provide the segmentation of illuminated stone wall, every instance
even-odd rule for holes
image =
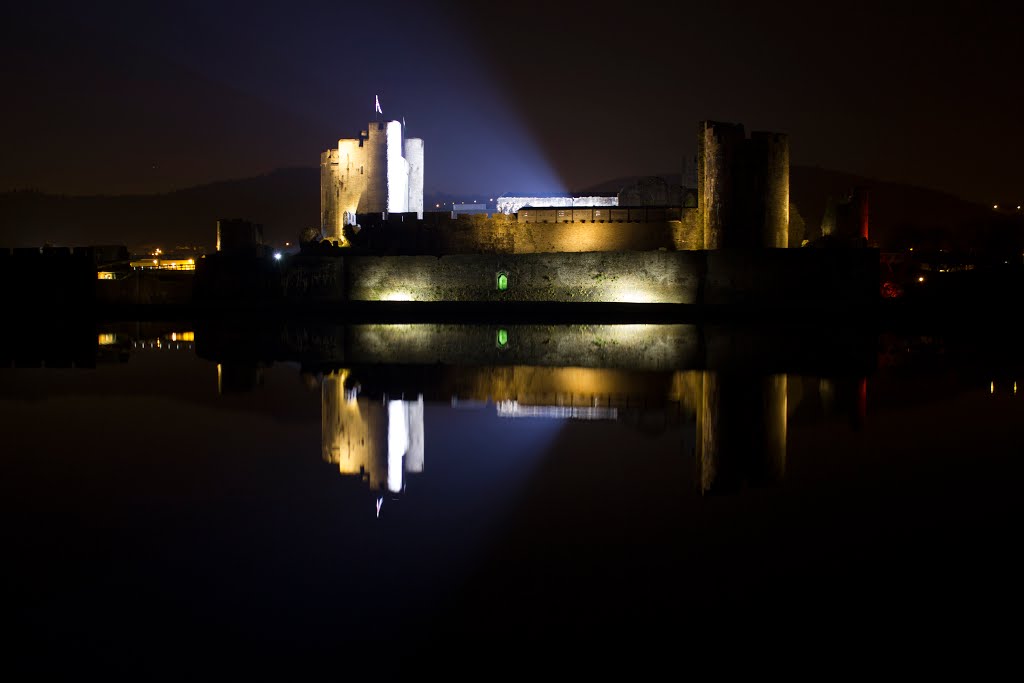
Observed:
[[[391,225],[384,223],[367,227],[354,240],[354,244],[376,251],[430,254],[472,254],[476,253],[517,254],[560,252],[600,252],[671,250],[676,251],[702,249],[703,236],[699,210],[683,209],[680,214],[681,220],[665,220],[649,222],[575,222],[522,223],[514,216],[463,215],[453,219],[446,213],[428,213],[423,221],[412,228],[406,223]]]
[[[515,214],[523,207],[612,207],[619,205],[618,196],[600,196],[556,197],[504,196],[497,199],[496,206],[498,212],[507,215]]]
[[[342,215],[342,226],[355,224],[355,215],[359,210],[360,204],[366,190],[366,151],[363,147],[361,138],[340,140],[338,145],[339,177],[340,192],[338,202],[340,211]]]
[[[329,239],[339,239],[342,233],[343,219],[343,212],[340,206],[341,194],[341,178],[339,170],[339,149],[329,149],[321,153],[320,168],[320,229],[323,236]]]
[[[877,249],[809,249],[580,252],[544,253],[490,253],[434,255],[374,255],[339,249],[330,254],[301,254],[279,262],[269,258],[236,257],[219,253],[200,260],[192,280],[193,301],[268,301],[317,304],[342,301],[565,302],[659,303],[785,307],[808,305],[823,306],[873,303],[878,297],[879,261]]]
[[[645,251],[663,249],[678,251],[699,249],[703,247],[703,241],[698,231],[699,213],[694,210],[683,210],[681,221],[669,221],[638,223],[597,223],[593,222],[551,223],[520,223],[516,228],[513,241],[513,253],[573,252],[603,251],[607,252],[630,251]]]
[[[382,256],[354,255],[345,259],[348,299],[359,301],[503,301],[614,302],[776,306],[870,303],[878,296],[878,251],[865,249],[767,249],[758,251],[740,250],[552,253],[520,254],[458,254],[443,256]],[[499,291],[496,279],[501,272],[507,276],[507,289]]]
[[[768,249],[757,251],[745,250],[551,253],[529,254],[458,254],[446,256],[353,256],[346,259],[347,298],[357,301],[528,301],[674,303],[724,305],[766,305],[866,303],[878,297],[879,261],[877,249]],[[508,289],[500,291],[497,285],[498,273],[507,273]]]
[[[348,295],[351,300],[384,301],[546,301],[579,302],[612,301],[646,303],[696,303],[704,261],[702,254],[691,252],[634,252],[563,253],[425,256],[353,256],[347,260]],[[507,275],[508,289],[500,292],[496,283],[499,272]]]

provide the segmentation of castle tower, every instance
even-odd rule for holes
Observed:
[[[387,182],[388,178],[388,163],[387,124],[383,122],[376,122],[368,125],[367,133],[362,145],[365,169],[365,189],[358,202],[357,213],[383,213],[388,210]]]
[[[407,212],[416,212],[418,220],[423,218],[424,156],[424,143],[422,139],[410,138],[405,140],[404,155],[409,164],[408,185],[408,203]]]
[[[359,210],[360,202],[366,190],[367,166],[365,144],[367,132],[363,132],[358,139],[339,139],[338,148],[339,182],[339,194],[338,203],[342,227],[355,225],[356,221],[355,217]],[[338,239],[342,238],[339,232]]]
[[[358,138],[339,140],[337,149],[329,149],[321,154],[321,229],[325,238],[341,242],[347,241],[344,233],[347,226],[356,225],[356,214],[415,213],[422,219],[423,205],[423,189],[424,147],[422,139],[404,139],[403,125],[400,121],[371,122]]]
[[[701,121],[698,132],[697,186],[705,249],[731,249],[784,248],[788,246],[789,200],[789,152],[787,135],[757,131],[747,140],[741,124]]]
[[[753,132],[747,142],[747,171],[749,195],[748,207],[754,245],[766,248],[788,248],[789,212],[789,154],[788,137],[784,134],[765,132]]]
[[[698,142],[698,205],[702,214],[704,249],[715,249],[739,246],[733,244],[738,222],[739,184],[738,180],[739,158],[745,135],[743,125],[708,121],[703,121],[699,123]]]
[[[821,235],[850,243],[857,240],[867,241],[869,232],[869,190],[865,187],[858,186],[838,199],[829,196],[821,224]]]

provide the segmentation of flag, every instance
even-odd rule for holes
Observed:
[[[376,113],[381,114],[382,114],[382,110],[379,101],[379,97],[375,95],[375,109]]]

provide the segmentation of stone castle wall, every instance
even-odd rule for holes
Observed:
[[[481,215],[464,215],[454,219],[447,214],[426,213],[423,221],[390,221],[364,227],[352,240],[355,246],[376,252],[443,255],[448,254],[492,253],[520,254],[558,252],[596,252],[669,250],[674,251],[702,249],[703,243],[699,212],[695,209],[682,209],[679,220],[662,220],[646,222],[521,222],[513,215],[495,214],[492,218]]]
[[[338,147],[321,152],[320,165],[320,226],[321,232],[326,238],[336,239],[341,235],[342,218],[340,205],[341,193],[341,181],[339,165],[339,152]]]
[[[695,252],[654,252],[647,252],[536,254],[465,254],[441,256],[354,256],[346,259],[347,298],[354,301],[519,301],[696,303],[703,267],[703,255]],[[496,283],[500,273],[507,277],[507,290],[500,291]]]
[[[757,251],[741,250],[494,254],[460,254],[441,256],[384,256],[354,255],[345,258],[345,297],[352,301],[440,301],[463,302],[513,301],[655,303],[752,306],[835,305],[868,303],[876,299],[878,288],[878,251],[866,249],[766,249]],[[500,273],[506,276],[507,288],[502,291],[497,284]]]

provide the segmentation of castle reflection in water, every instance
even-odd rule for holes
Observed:
[[[701,371],[625,375],[620,371],[585,368],[462,368],[459,383],[468,382],[477,390],[471,395],[451,395],[451,403],[493,403],[498,417],[659,422],[663,425],[696,423],[695,452],[700,490],[707,494],[736,492],[743,484],[762,485],[778,482],[785,474],[786,452],[788,379],[786,375],[753,376]],[[424,396],[418,393],[415,400],[362,396],[348,368],[327,373],[321,381],[323,459],[338,466],[340,474],[361,477],[372,492],[397,494],[404,491],[409,475],[423,472],[425,456],[424,427]]]
[[[813,393],[822,405],[836,389],[847,406],[864,403],[855,398],[876,361],[876,337],[846,329],[761,327],[729,328],[687,324],[478,325],[462,324],[414,324],[286,325],[273,329],[258,327],[247,333],[215,327],[197,331],[198,355],[224,363],[223,376],[250,388],[259,385],[260,362],[288,359],[299,362],[308,375],[319,377],[322,400],[322,455],[344,475],[360,477],[377,496],[404,492],[410,476],[425,471],[425,404],[491,405],[499,417],[613,421],[642,430],[680,428],[680,457],[694,457],[699,490],[706,494],[733,494],[745,486],[772,485],[785,477],[788,421],[794,407]],[[834,385],[820,377],[841,377]],[[849,411],[862,414],[864,406]]]
[[[322,439],[323,457],[328,463],[337,464],[342,475],[357,475],[364,478],[372,491],[387,491],[396,495],[404,489],[407,475],[423,472],[424,463],[424,407],[422,394],[415,401],[401,400],[376,400],[358,396],[358,389],[346,387],[347,369],[326,374],[322,381]]]
[[[705,494],[735,493],[747,485],[770,485],[785,478],[788,426],[795,409],[836,404],[857,423],[864,419],[866,379],[877,363],[877,337],[844,329],[759,327],[731,328],[686,324],[479,325],[463,324],[321,324],[255,321],[245,325],[203,321],[194,332],[152,323],[114,326],[84,331],[75,358],[126,361],[130,353],[154,350],[187,351],[216,363],[217,393],[250,392],[263,386],[264,368],[281,361],[296,363],[321,395],[321,456],[344,476],[359,477],[378,498],[404,492],[411,477],[425,470],[425,404],[486,405],[503,418],[613,421],[640,430],[680,429],[680,456],[695,459],[697,487]]]

